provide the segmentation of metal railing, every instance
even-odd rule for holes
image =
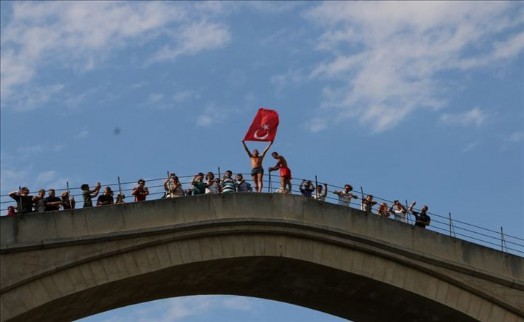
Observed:
[[[428,212],[431,217],[431,224],[425,228],[433,231],[502,251],[524,257],[524,238],[504,234],[502,227],[498,230],[481,227],[474,224],[459,220],[451,217],[451,213],[444,215]],[[130,181],[121,181],[119,176],[114,182],[102,184],[101,195],[104,187],[111,187],[115,195],[121,193],[126,196],[125,203],[133,202],[131,192],[137,184],[136,180]],[[149,193],[147,200],[161,199],[165,197],[164,182],[168,177],[161,178],[145,178]],[[280,177],[272,173],[264,176],[264,185],[263,192],[276,192],[280,186]],[[58,197],[63,191],[69,191],[76,202],[76,209],[83,206],[81,188],[77,187],[70,187],[68,183],[66,188],[55,189]],[[343,190],[343,187],[327,184],[328,192],[325,198],[325,202],[338,204],[338,196],[332,193],[336,190]],[[16,207],[16,202],[7,195],[0,195],[0,210],[2,214],[6,213],[7,207],[11,205]],[[352,192],[360,197],[351,200],[349,206],[357,209],[361,209],[361,200],[366,194],[361,187],[359,191]],[[177,176],[183,187],[186,191],[192,188],[193,175]],[[303,179],[295,177],[292,181],[291,194],[300,194],[299,187]],[[393,201],[373,195],[377,205],[385,201],[388,205],[388,210]],[[246,181],[254,187],[250,174],[241,173]],[[406,224],[413,224],[413,217],[408,212]],[[222,175],[219,170],[214,174],[218,179]],[[371,213],[376,214],[376,206]],[[312,180],[314,185],[316,180]]]

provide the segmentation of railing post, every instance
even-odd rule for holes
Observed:
[[[450,236],[455,237],[456,237],[454,230],[454,225],[453,227],[451,212],[449,212],[449,226]]]
[[[122,195],[121,181],[119,175],[117,178],[118,184],[119,194]]]
[[[70,209],[73,209],[72,204],[72,199],[73,199],[75,198],[71,195],[69,186],[69,182],[67,180],[66,182],[66,187],[69,200],[69,203]]]
[[[501,251],[506,252],[507,252],[507,246],[505,240],[503,231],[503,227],[501,226],[500,230],[501,236]]]

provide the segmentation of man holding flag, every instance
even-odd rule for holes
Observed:
[[[251,161],[251,174],[255,187],[255,191],[262,192],[263,184],[263,175],[264,171],[262,165],[263,159],[274,141],[279,121],[278,113],[276,111],[268,109],[260,108],[257,113],[251,125],[242,142],[247,153]],[[268,146],[263,151],[261,155],[256,148],[251,154],[245,142],[246,141],[270,142]]]

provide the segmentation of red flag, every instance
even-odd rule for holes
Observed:
[[[245,136],[244,141],[268,141],[273,142],[275,138],[279,121],[279,117],[277,111],[268,109],[260,108],[257,113],[250,127]]]

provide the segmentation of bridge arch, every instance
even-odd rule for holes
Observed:
[[[518,321],[524,317],[522,298],[524,291],[522,258],[389,220],[367,215],[357,210],[290,195],[240,193],[155,201],[1,219],[1,303],[2,321],[43,321],[72,320],[122,306],[168,297],[203,294],[227,294],[260,297],[299,305],[357,321]]]

